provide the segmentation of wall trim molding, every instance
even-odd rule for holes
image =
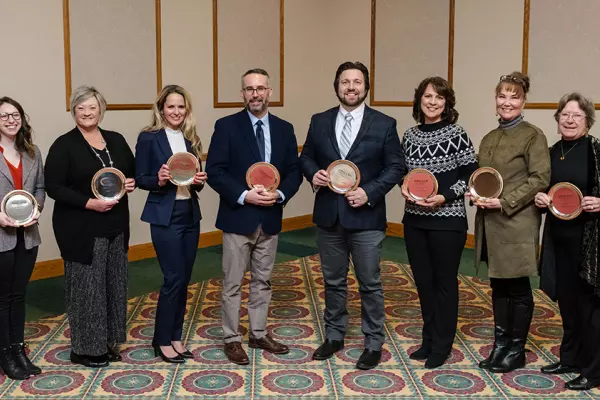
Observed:
[[[69,6],[70,0],[62,0],[63,14],[63,35],[64,53],[65,75],[66,111],[70,111],[70,98],[72,93],[71,64],[70,26],[70,17]],[[156,58],[156,68],[157,94],[162,88],[162,72],[161,25],[161,0],[154,0],[155,6],[155,22]],[[107,110],[113,110],[117,111],[128,110],[148,110],[152,109],[152,104],[137,104],[107,104]]]
[[[375,55],[376,33],[376,0],[371,0],[371,26],[370,49],[370,105],[376,107],[413,107],[413,100],[404,100],[380,101],[375,99]],[[454,51],[455,12],[455,0],[449,0],[449,29],[448,36],[449,40],[448,45],[448,75],[447,79],[451,86],[453,81]]]
[[[62,259],[55,259],[36,263],[31,279],[31,281],[61,276],[64,275],[64,265]],[[282,220],[282,232],[293,231],[315,226],[312,220],[312,214],[307,214],[294,217],[286,218]],[[156,256],[152,243],[144,243],[130,246],[128,256],[130,262],[151,258]],[[204,248],[222,244],[222,232],[218,230],[201,233],[198,248]],[[386,230],[386,235],[393,237],[404,237],[404,227],[402,223],[388,222],[388,226]],[[474,249],[474,234],[467,234],[467,239],[465,248]]]
[[[64,275],[64,264],[62,259],[54,259],[45,261],[37,262],[30,280],[32,281],[60,276]],[[312,213],[304,215],[282,219],[282,232],[285,232],[307,228],[313,226],[312,217]],[[151,258],[156,256],[152,243],[135,244],[129,247],[128,258],[130,262]],[[203,248],[222,244],[222,231],[216,229],[215,231],[205,232],[201,233],[198,248]]]
[[[212,5],[213,41],[213,108],[244,108],[244,102],[220,102],[218,96],[219,92],[218,83],[218,78],[219,74],[218,69],[219,62],[218,53],[218,0],[213,0]],[[279,61],[280,63],[280,78],[279,80],[280,100],[268,102],[270,107],[284,107],[284,0],[280,0],[279,3],[280,10],[279,23],[279,31],[280,47],[279,45],[280,57]]]
[[[524,74],[528,74],[529,70],[528,58],[529,56],[529,36],[530,32],[531,10],[531,0],[524,0],[523,36],[522,63],[521,69]],[[524,108],[527,109],[532,109],[555,110],[559,107],[557,102],[526,102]],[[597,110],[600,110],[600,103],[595,103],[593,107]]]

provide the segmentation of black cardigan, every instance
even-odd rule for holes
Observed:
[[[129,237],[129,220],[128,195],[124,196],[110,211],[102,213],[86,209],[85,206],[89,199],[94,197],[91,186],[92,177],[103,166],[77,127],[71,131],[57,138],[50,148],[46,159],[45,172],[45,183],[48,196],[55,200],[52,220],[54,232],[63,260],[88,264],[92,264],[94,241],[95,237],[105,237],[120,233],[125,233],[125,251],[128,247]],[[134,156],[123,136],[116,132],[101,130],[115,167],[123,172],[126,177],[133,178],[135,174]]]

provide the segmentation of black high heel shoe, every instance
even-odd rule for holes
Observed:
[[[162,350],[159,345],[153,345],[155,356],[156,357],[160,356],[163,361],[169,363],[184,363],[185,361],[184,357],[181,354],[177,353],[177,356],[171,357],[167,357],[162,351]]]
[[[182,353],[178,352],[175,348],[175,351],[185,359],[193,359],[194,357],[194,355],[188,350],[187,350]]]

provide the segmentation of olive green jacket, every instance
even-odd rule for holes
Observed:
[[[533,202],[535,194],[546,190],[550,181],[550,160],[547,139],[540,129],[525,120],[514,127],[507,129],[498,128],[493,130],[482,139],[479,150],[479,167],[487,166],[496,169],[503,178],[503,190],[500,196],[502,210],[478,209],[476,214],[475,229],[475,246],[476,252],[475,265],[477,269],[481,261],[487,261],[489,278],[514,278],[536,275],[539,256],[539,232],[541,220],[540,212]],[[482,251],[485,239],[487,252]]]

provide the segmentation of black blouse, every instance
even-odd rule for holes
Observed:
[[[56,139],[50,149],[46,160],[45,171],[46,192],[55,200],[52,220],[54,232],[63,260],[91,264],[93,257],[94,239],[98,237],[113,237],[121,233],[125,234],[125,251],[128,247],[129,237],[129,219],[128,198],[127,194],[109,211],[101,213],[84,208],[89,199],[94,197],[91,186],[93,175],[104,166],[77,127],[76,128]],[[133,153],[123,136],[116,132],[101,130],[115,168],[123,172],[126,177],[133,178],[135,174],[135,165]],[[106,166],[110,166],[106,150],[100,151],[96,150],[103,160]]]
[[[593,157],[589,154],[591,150],[590,140],[586,135],[578,139],[570,141],[561,140],[554,145],[551,152],[551,173],[550,188],[554,185],[561,182],[568,182],[578,187],[584,196],[590,195],[591,187],[593,184],[593,175],[594,167],[588,164],[593,161]],[[588,221],[589,213],[582,212],[578,217],[572,220],[562,220],[556,217],[551,213],[547,213],[547,217],[551,223],[563,226],[578,224]]]

